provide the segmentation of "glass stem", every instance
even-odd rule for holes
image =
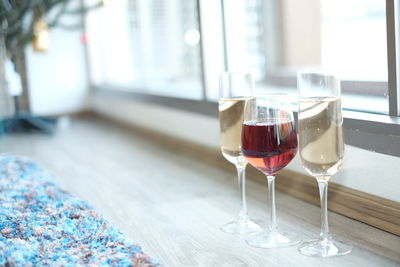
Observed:
[[[238,216],[239,217],[238,219],[243,221],[248,220],[248,215],[246,199],[246,181],[245,172],[246,166],[236,166],[237,170],[239,187],[240,187],[241,197],[241,209]]]
[[[328,213],[327,206],[328,202],[327,198],[328,192],[328,182],[326,181],[318,181],[320,195],[321,207],[321,226],[320,239],[325,240],[326,240],[330,237],[328,221]]]
[[[275,196],[275,176],[267,175],[268,186],[269,194],[270,214],[270,227],[269,225],[270,231],[276,231],[277,229],[276,213]]]

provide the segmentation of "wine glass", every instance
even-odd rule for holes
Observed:
[[[268,183],[270,211],[270,225],[262,231],[249,237],[246,241],[249,245],[264,248],[275,248],[292,246],[300,242],[297,235],[279,231],[276,218],[275,197],[275,177],[278,171],[285,167],[295,156],[297,151],[297,135],[294,123],[293,113],[287,102],[288,96],[284,94],[271,94],[267,95],[261,95],[248,99],[245,106],[242,136],[242,150],[243,154],[249,163],[266,175]]]
[[[228,161],[236,166],[238,176],[238,180],[241,192],[241,209],[236,220],[227,223],[220,228],[224,232],[234,234],[245,234],[260,230],[262,228],[248,216],[246,201],[245,182],[246,184],[245,171],[247,163],[242,154],[241,147],[241,140],[243,116],[243,111],[246,97],[252,96],[254,89],[254,79],[251,73],[231,72],[227,72],[220,75],[219,115],[220,121],[220,142],[222,154]]]
[[[315,71],[298,72],[299,111],[299,144],[300,156],[303,167],[313,176],[316,178],[319,186],[321,205],[321,230],[319,239],[309,241],[304,243],[298,248],[299,252],[305,255],[319,257],[326,257],[349,254],[352,250],[352,246],[332,239],[329,232],[328,221],[327,204],[328,182],[332,175],[336,174],[340,169],[342,165],[344,153],[344,145],[342,127],[343,122],[341,110],[341,99],[340,80],[333,75],[320,70]]]

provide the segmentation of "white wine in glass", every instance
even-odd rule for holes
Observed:
[[[318,179],[328,179],[333,175],[338,172],[342,165],[344,153],[344,144],[342,130],[341,99],[337,97],[312,97],[299,100],[300,113],[299,120],[299,131],[301,137],[300,146],[300,152],[302,164],[309,173]]]
[[[223,155],[230,163],[234,164],[237,170],[239,187],[241,192],[241,209],[236,220],[227,223],[221,227],[221,231],[232,234],[247,234],[261,230],[261,227],[248,216],[246,200],[246,183],[245,170],[247,163],[242,154],[242,145],[241,141],[243,118],[243,112],[246,98],[253,96],[254,86],[254,80],[251,73],[233,72],[228,72],[220,74],[219,114],[220,122],[220,139],[221,151]]]
[[[220,98],[219,101],[220,132],[220,140],[221,150],[224,157],[230,162],[236,166],[237,165],[245,166],[247,163],[242,154],[241,147],[242,123],[243,121],[243,111],[245,103],[245,97],[235,97],[233,98]]]
[[[305,242],[298,248],[299,252],[307,256],[322,257],[329,257],[342,255],[346,255],[352,251],[352,246],[333,239],[329,232],[327,204],[328,184],[331,177],[339,171],[342,165],[344,153],[344,144],[342,126],[343,122],[341,108],[340,80],[333,75],[320,71],[298,72],[299,107],[298,122],[299,150],[300,158],[303,166],[310,174],[316,178],[319,186],[321,205],[321,229],[319,238],[317,239]]]

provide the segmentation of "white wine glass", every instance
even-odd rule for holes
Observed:
[[[344,144],[342,128],[343,121],[341,109],[341,96],[340,81],[337,77],[322,70],[314,71],[302,71],[298,73],[297,79],[299,98],[298,132],[299,138],[299,152],[301,161],[303,166],[310,174],[316,178],[319,186],[321,205],[321,229],[319,239],[304,242],[298,249],[301,254],[318,257],[328,257],[349,254],[352,250],[352,246],[333,239],[329,232],[327,204],[328,184],[331,177],[339,171],[342,165],[344,154]]]
[[[246,98],[253,96],[254,86],[254,79],[252,73],[240,72],[225,72],[220,75],[219,111],[220,127],[220,144],[222,153],[226,160],[235,165],[238,177],[238,181],[241,193],[241,208],[236,220],[224,224],[220,229],[224,232],[232,234],[246,234],[261,230],[261,228],[255,221],[251,220],[248,214],[246,200],[246,183],[245,170],[247,165],[247,161],[242,154],[242,145],[241,141],[243,117],[243,111]]]

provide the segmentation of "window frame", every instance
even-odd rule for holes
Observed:
[[[400,157],[400,142],[396,142],[400,136],[400,95],[399,91],[400,85],[398,78],[399,74],[399,57],[400,49],[399,30],[395,25],[399,25],[400,7],[399,0],[386,0],[387,49],[388,61],[388,93],[389,115],[374,114],[365,112],[345,111],[343,113],[346,138],[346,144],[354,146],[384,154]],[[212,0],[197,0],[199,24],[199,29],[202,37],[200,41],[201,82],[203,86],[202,94],[203,96],[201,100],[188,99],[171,96],[165,96],[141,92],[137,92],[118,86],[107,84],[95,86],[91,85],[96,93],[109,97],[122,97],[161,105],[172,108],[190,112],[198,113],[203,115],[218,118],[218,105],[216,101],[210,100],[207,93],[207,89],[210,85],[209,75],[210,71],[209,68],[210,64],[205,57],[207,54],[207,41],[203,22],[202,10],[205,10],[207,5],[217,2]],[[345,92],[366,94],[365,88],[374,88],[377,84],[383,87],[387,82],[343,81],[342,85]],[[284,82],[289,85],[295,87],[296,83],[296,77],[277,75],[274,78],[278,79],[280,83]],[[222,53],[224,57],[218,64],[223,66],[223,70],[227,70],[226,45],[221,37],[223,50]],[[374,95],[378,93],[375,89],[370,89],[366,92]],[[221,11],[223,7],[224,0],[219,1]],[[223,22],[221,26],[223,32],[225,31]]]
[[[399,91],[400,85],[398,80],[399,68],[398,69],[399,59],[400,46],[399,39],[399,31],[400,29],[395,26],[399,24],[399,17],[400,7],[399,0],[386,0],[386,16],[387,38],[387,48],[388,70],[388,92],[389,112],[389,116],[400,116],[400,96]]]

